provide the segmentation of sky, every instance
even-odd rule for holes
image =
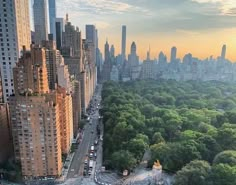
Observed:
[[[236,62],[236,0],[56,0],[57,4],[57,17],[64,17],[68,12],[70,21],[81,29],[84,36],[85,24],[95,24],[98,29],[99,37],[99,46],[102,52],[104,51],[104,45],[107,38],[110,45],[114,44],[117,55],[121,50],[121,29],[122,25],[127,25],[127,54],[130,53],[130,46],[133,40],[137,46],[137,52],[141,59],[145,59],[150,44],[152,58],[157,58],[160,51],[163,51],[169,59],[171,46],[176,46],[178,49],[178,57],[182,58],[185,54],[190,53],[199,58],[204,59],[212,55],[216,57],[220,55],[223,43],[227,45],[227,58]]]

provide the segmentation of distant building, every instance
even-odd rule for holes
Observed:
[[[132,42],[131,46],[130,55],[128,57],[128,62],[124,64],[126,65],[125,68],[126,73],[130,75],[128,76],[133,80],[137,79],[138,78],[139,78],[141,66],[140,68],[139,63],[139,57],[137,55],[136,50],[137,50],[135,42]]]
[[[64,31],[65,26],[65,22],[63,18],[56,18],[55,23],[56,40],[57,49],[60,50],[61,50],[62,44],[62,35],[65,30]]]
[[[81,59],[82,47],[82,40],[81,33],[78,27],[73,26],[69,21],[68,18],[68,14],[67,16],[67,21],[65,26],[65,30],[62,35],[63,35],[63,44],[62,42],[63,47],[61,48],[63,56],[70,57],[80,57]]]
[[[111,81],[113,81],[118,82],[119,80],[119,72],[118,68],[114,65],[113,65],[110,76]]]
[[[225,60],[226,54],[226,45],[223,45],[221,55],[221,59]]]
[[[56,0],[48,0],[49,10],[49,18],[50,32],[53,36],[53,40],[56,41],[56,30],[55,26],[56,16]]]
[[[4,102],[7,102],[10,95],[14,94],[13,74],[12,70],[18,60],[18,59],[21,54],[21,50],[24,45],[28,49],[30,48],[31,40],[30,28],[29,7],[29,0],[23,0],[20,1],[16,0],[0,0],[0,24],[1,26],[0,33],[2,40],[0,41],[1,45],[0,59],[0,66],[2,81],[2,86],[3,92]]]
[[[96,46],[97,42],[97,37],[96,39],[97,36],[96,29],[94,25],[86,25],[86,39],[89,43],[90,42],[94,43],[96,49],[97,48],[97,44]]]
[[[109,41],[106,41],[105,46],[105,60],[103,66],[102,77],[103,75],[103,81],[108,81],[110,80],[110,76],[112,68],[111,57],[110,52],[110,48],[108,42]]]
[[[153,60],[150,59],[150,52],[148,52],[147,55],[147,59],[143,61],[142,67],[141,69],[140,78],[143,79],[157,79],[158,72],[158,68],[157,61]]]
[[[171,57],[170,62],[175,62],[177,57],[177,48],[176,47],[172,47],[171,50]]]
[[[34,19],[35,37],[35,44],[42,44],[40,43],[44,40],[48,40],[48,18],[47,13],[48,15],[47,8],[47,0],[35,0],[33,5]]]
[[[121,52],[122,58],[122,62],[123,64],[126,59],[126,27],[124,24],[122,27],[122,42],[121,49],[122,51]]]

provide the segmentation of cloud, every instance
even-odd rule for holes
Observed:
[[[221,14],[226,15],[236,15],[235,13],[236,5],[236,0],[191,0],[199,3],[205,3],[218,4],[219,6],[220,11],[221,9]]]
[[[96,27],[97,28],[100,30],[108,29],[110,26],[110,24],[106,22],[102,21],[96,21],[91,24],[94,24]]]
[[[191,33],[209,30],[232,28],[236,26],[236,0],[134,0],[61,0],[57,0],[59,14],[64,16],[67,11],[72,19],[73,24],[77,25],[78,24],[82,25],[90,23],[94,23],[101,29],[110,33],[114,32],[117,28],[124,24],[126,24],[128,28],[132,33],[137,34],[146,33],[171,32],[175,33],[182,29],[187,33]]]
[[[85,12],[88,14],[93,13],[105,15],[110,15],[111,13],[116,14],[121,14],[127,12],[136,12],[141,11],[139,12],[144,12],[146,11],[142,8],[131,4],[116,0],[58,0],[58,6],[62,8],[65,8],[65,5],[67,9],[81,11]]]

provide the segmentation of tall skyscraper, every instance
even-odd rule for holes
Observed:
[[[226,45],[223,45],[221,55],[221,59],[223,59],[223,61],[226,57]]]
[[[136,46],[135,42],[132,42],[131,46],[130,55],[128,56],[128,60],[131,68],[132,67],[139,65],[139,57],[137,55],[136,50]]]
[[[81,32],[78,27],[76,27],[69,22],[68,18],[68,14],[67,16],[65,28],[65,30],[63,33],[63,41],[62,46],[63,44],[62,52],[63,56],[74,57],[81,57],[82,49],[82,41]]]
[[[110,54],[113,59],[115,56],[115,49],[113,44],[110,49]]]
[[[111,60],[110,49],[108,42],[109,41],[106,41],[105,46],[104,50],[105,49],[104,53],[105,55],[105,60],[103,66],[103,70],[102,74],[103,76],[103,81],[107,81],[110,80],[110,75],[112,68]]]
[[[110,49],[108,41],[106,41],[105,46],[104,55],[105,53],[105,59],[104,63],[106,63],[110,62]]]
[[[121,45],[122,50],[121,55],[122,53],[122,61],[123,63],[126,59],[126,27],[124,24],[122,27],[122,47]]]
[[[61,50],[62,44],[62,35],[65,30],[65,22],[63,18],[56,18],[55,24],[56,34],[56,41],[57,49],[60,50]]]
[[[48,40],[48,18],[47,13],[48,15],[47,6],[47,0],[35,0],[33,5],[34,19],[35,36],[34,41],[35,39],[35,44],[41,44],[42,40]]]
[[[1,24],[0,31],[0,44],[1,49],[0,56],[0,66],[2,81],[4,101],[7,102],[9,96],[13,94],[14,92],[13,76],[12,69],[15,65],[20,55],[20,51],[23,45],[28,49],[30,48],[31,38],[30,30],[29,11],[29,0],[0,0],[0,26]]]
[[[55,26],[56,16],[56,0],[48,0],[49,10],[49,18],[50,32],[53,36],[53,40],[56,40],[56,30]]]
[[[172,62],[176,61],[177,55],[177,48],[176,47],[172,47],[171,50],[171,57],[170,62]]]
[[[96,50],[98,46],[97,43],[97,31],[94,25],[86,25],[86,41],[88,45],[89,49],[89,53],[90,59],[91,64],[93,64],[93,66],[91,66],[94,74],[94,80],[93,78],[94,87],[95,89],[95,85],[97,82],[97,76],[96,59]]]
[[[93,25],[86,25],[86,40],[90,42],[93,42],[95,46],[96,49],[97,46],[96,45],[97,41],[96,36],[97,36],[95,26]]]

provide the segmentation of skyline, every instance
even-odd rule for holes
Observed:
[[[236,0],[171,0],[167,1],[161,0],[150,0],[147,4],[144,0],[140,0],[133,2],[130,0],[96,0],[96,4],[93,0],[84,1],[86,0],[57,0],[57,13],[58,17],[64,17],[68,11],[70,20],[73,24],[78,25],[82,32],[83,38],[85,34],[85,24],[95,24],[98,29],[99,41],[99,47],[103,54],[106,37],[110,45],[114,44],[116,54],[121,53],[121,33],[122,25],[127,25],[127,42],[126,46],[127,54],[130,54],[130,46],[134,40],[137,45],[137,52],[142,60],[146,58],[147,49],[151,46],[151,58],[156,58],[161,50],[170,58],[171,47],[175,46],[178,48],[177,57],[182,59],[185,54],[190,53],[199,58],[204,59],[212,55],[216,58],[220,54],[222,45],[227,44],[227,50],[226,57],[234,62],[236,61],[236,56],[235,52],[236,48]]]

